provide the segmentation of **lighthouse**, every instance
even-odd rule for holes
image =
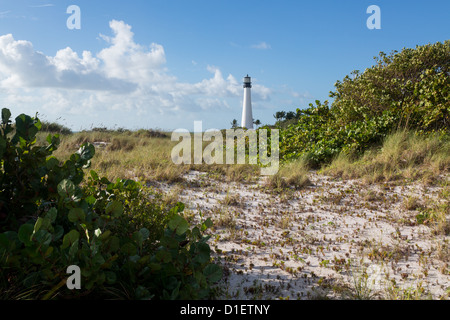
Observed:
[[[241,125],[241,127],[244,127],[248,129],[253,129],[253,118],[252,114],[251,93],[251,78],[247,75],[244,79],[243,86],[244,90],[243,107]]]

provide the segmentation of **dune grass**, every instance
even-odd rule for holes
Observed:
[[[291,188],[298,189],[306,186],[310,184],[310,181],[308,177],[309,169],[308,161],[301,157],[301,159],[284,163],[280,166],[279,171],[274,175],[268,177],[266,181],[266,186],[272,189],[280,189]]]
[[[171,149],[175,143],[170,140],[169,136],[163,133],[159,134],[142,130],[133,132],[128,131],[124,132],[111,131],[111,132],[96,131],[82,132],[61,135],[61,143],[59,149],[53,154],[60,160],[68,159],[70,155],[78,149],[81,144],[89,142],[95,145],[96,149],[96,154],[92,160],[91,169],[96,171],[101,175],[106,177],[111,180],[122,179],[135,179],[143,181],[154,180],[163,180],[171,182],[179,181],[182,175],[189,170],[189,166],[176,166],[171,160]],[[43,132],[38,138],[38,142],[43,141],[48,133]]]
[[[450,141],[446,138],[442,138],[437,135],[422,136],[414,132],[401,131],[392,134],[387,137],[380,148],[372,149],[364,153],[363,157],[355,158],[342,152],[332,163],[321,170],[322,173],[345,179],[353,179],[360,178],[367,183],[385,182],[402,181],[400,180],[414,181],[421,180],[427,185],[434,184],[439,181],[439,176],[450,171]]]
[[[172,149],[179,142],[171,141],[169,133],[147,130],[131,131],[127,130],[121,131],[96,130],[67,134],[61,134],[61,145],[54,154],[59,160],[68,159],[83,143],[88,142],[95,145],[96,153],[92,161],[91,169],[111,180],[122,179],[135,179],[145,182],[156,180],[170,183],[182,181],[184,174],[191,170],[206,172],[212,177],[221,180],[229,181],[250,182],[259,176],[260,169],[257,165],[243,164],[193,164],[193,151],[191,164],[184,164],[178,165],[174,164],[171,158]],[[44,144],[48,132],[40,132],[38,136],[38,144]]]
[[[187,164],[177,165],[172,162],[171,155],[172,149],[178,142],[171,141],[170,134],[151,130],[140,130],[136,131],[122,130],[111,131],[97,130],[61,135],[61,145],[54,155],[60,160],[66,159],[86,141],[96,145],[96,154],[92,161],[92,168],[112,181],[118,178],[134,179],[146,182],[153,180],[172,183],[183,181],[183,175],[191,170],[206,172],[214,179],[231,182],[255,182],[260,176],[260,169],[257,165],[243,164]],[[361,179],[367,184],[380,182],[409,181],[421,180],[426,185],[434,184],[440,181],[442,175],[450,171],[450,139],[443,139],[436,135],[421,136],[413,132],[400,131],[388,136],[380,147],[369,150],[358,158],[342,153],[328,165],[321,168],[319,173],[345,179]],[[307,158],[303,158],[281,164],[277,174],[267,177],[265,186],[271,189],[302,188],[310,183],[308,176],[310,169]],[[48,132],[41,132],[38,136],[38,143],[44,143]]]

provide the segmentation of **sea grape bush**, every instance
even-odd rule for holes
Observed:
[[[325,102],[316,101],[316,105],[311,104],[304,110],[297,109],[296,122],[280,132],[280,156],[284,161],[306,156],[314,166],[328,162],[340,152],[359,154],[379,143],[390,133],[397,130],[415,130],[419,135],[437,132],[443,135],[448,135],[450,126],[450,40],[444,42],[420,46],[413,49],[404,49],[399,53],[394,51],[389,55],[382,52],[375,58],[377,63],[363,72],[356,71],[335,83],[335,91],[330,93],[330,97],[335,99],[330,106]]]
[[[354,121],[341,126],[337,124],[338,120],[326,100],[323,104],[319,101],[316,101],[316,105],[310,104],[309,108],[301,110],[297,108],[298,119],[297,123],[288,127],[280,132],[280,154],[282,159],[286,161],[302,157],[305,157],[309,164],[314,167],[318,166],[329,161],[342,151],[352,153],[360,153],[381,140],[390,130],[395,120],[388,112],[377,118],[368,119],[367,121]]]
[[[355,70],[352,77],[346,76],[343,80],[336,83],[336,90],[329,95],[335,99],[333,105],[334,111],[340,123],[347,123],[360,120],[367,120],[375,117],[379,117],[385,112],[389,112],[398,119],[396,124],[398,128],[418,128],[423,131],[448,129],[450,125],[450,40],[446,40],[443,44],[439,42],[414,48],[405,48],[399,53],[395,51],[388,55],[382,52],[375,59],[377,64],[361,73]]]
[[[192,228],[180,213],[185,209],[182,203],[169,207],[162,202],[160,194],[132,180],[119,180],[112,182],[91,170],[88,179],[84,179],[84,173],[95,153],[94,145],[86,143],[64,163],[50,155],[59,145],[59,135],[48,135],[46,146],[35,146],[36,136],[41,127],[40,120],[22,114],[16,118],[15,125],[11,124],[10,111],[3,108],[0,141],[1,168],[0,173],[1,192],[0,197],[0,297],[4,299],[102,298],[145,299],[203,299],[210,295],[210,285],[221,279],[221,268],[211,262],[210,249],[204,232],[213,224],[209,219]],[[77,265],[81,271],[81,290],[69,290],[66,286],[67,275],[66,270],[69,265]]]

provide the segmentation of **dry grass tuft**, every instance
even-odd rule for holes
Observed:
[[[403,208],[406,210],[412,211],[425,208],[424,207],[419,198],[414,196],[408,196],[410,197],[406,197],[403,202]]]
[[[291,187],[296,189],[300,189],[310,184],[311,182],[308,177],[309,169],[306,160],[299,160],[283,164],[275,175],[269,176],[266,181],[266,187],[273,189],[283,189]]]
[[[242,207],[244,202],[243,201],[240,195],[235,193],[230,193],[228,190],[225,198],[219,201],[220,204],[227,206]]]
[[[437,135],[422,136],[413,132],[401,131],[390,135],[386,138],[381,148],[367,151],[361,158],[355,160],[348,155],[342,153],[328,166],[322,170],[322,173],[345,179],[351,179],[362,178],[367,184],[381,182],[398,181],[404,179],[411,181],[423,180],[424,185],[429,185],[437,183],[440,175],[449,171],[450,167],[450,141],[441,138]]]

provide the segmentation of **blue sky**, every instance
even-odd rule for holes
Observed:
[[[274,122],[273,113],[281,110],[290,111],[306,107],[315,100],[326,100],[335,83],[356,69],[363,71],[374,63],[373,57],[380,53],[450,39],[450,2],[446,0],[412,1],[398,0],[285,1],[252,0],[244,1],[164,0],[94,1],[66,0],[27,1],[23,0],[5,1],[0,2],[0,106],[10,108],[14,116],[23,113],[34,115],[37,111],[42,119],[61,122],[74,130],[87,129],[94,126],[137,128],[158,128],[168,130],[183,128],[192,130],[194,121],[203,120],[203,130],[214,128],[229,128],[233,119],[240,121],[243,95],[242,78],[248,73],[252,78],[253,116],[264,124]],[[381,30],[369,30],[365,22],[372,15],[365,12],[370,5],[378,5],[381,11]],[[71,15],[65,12],[70,4],[80,7],[81,29],[68,30],[66,22]]]

